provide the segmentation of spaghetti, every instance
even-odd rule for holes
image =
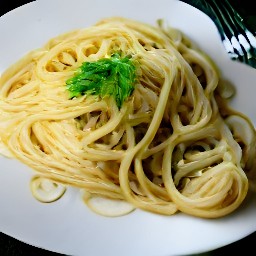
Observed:
[[[154,26],[130,19],[118,17],[112,17],[101,20],[93,26],[68,32],[51,39],[44,47],[31,52],[4,72],[0,81],[0,145],[4,155],[14,157],[32,168],[39,176],[64,185],[74,186],[85,191],[85,201],[94,196],[127,202],[137,208],[160,214],[171,215],[179,211],[204,218],[215,218],[227,215],[239,207],[245,198],[255,173],[255,130],[250,120],[244,115],[230,108],[227,96],[232,92],[220,78],[220,74],[210,59],[195,46],[181,31],[165,26],[160,22]],[[66,85],[74,76],[83,63],[95,63],[100,60],[107,60],[117,53],[124,57],[128,56],[136,68],[136,77],[130,94],[118,105],[113,94],[102,95],[93,93],[83,93],[71,97]]]

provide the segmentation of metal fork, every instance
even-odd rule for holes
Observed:
[[[235,9],[228,0],[212,0],[190,1],[188,0],[183,2],[185,2],[190,4],[199,9],[208,15],[212,19],[216,26],[219,32],[221,39],[226,50],[231,59],[244,63],[256,69],[256,39],[255,35],[248,27],[239,13]]]

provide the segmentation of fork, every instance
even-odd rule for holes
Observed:
[[[248,27],[241,15],[235,9],[228,0],[208,0],[194,1],[184,0],[183,2],[190,4],[199,9],[208,15],[212,19],[216,26],[220,35],[222,41],[225,49],[231,59],[244,63],[256,69],[256,38],[254,34]]]

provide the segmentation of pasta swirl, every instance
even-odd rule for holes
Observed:
[[[239,207],[245,198],[255,174],[255,130],[250,120],[244,115],[229,108],[224,92],[227,87],[211,60],[203,53],[179,30],[165,26],[160,21],[157,27],[122,17],[112,17],[101,20],[93,26],[72,31],[53,38],[43,47],[30,53],[3,73],[0,82],[0,146],[4,155],[14,157],[29,166],[40,176],[65,185],[74,186],[83,190],[88,194],[113,199],[126,201],[143,210],[160,214],[171,215],[179,211],[187,214],[204,218],[217,218],[229,214]],[[108,58],[117,52],[129,57],[137,63],[137,80],[132,93],[119,109],[113,97],[100,97],[96,95],[86,95],[70,98],[65,85],[83,63]]]

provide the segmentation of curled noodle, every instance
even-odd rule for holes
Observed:
[[[0,145],[6,152],[26,164],[43,177],[63,184],[77,187],[92,195],[126,201],[143,210],[160,214],[171,215],[179,211],[204,218],[215,218],[228,215],[240,206],[247,194],[251,177],[255,176],[255,132],[250,120],[244,115],[229,108],[228,101],[221,92],[226,88],[216,68],[206,55],[202,53],[179,31],[169,27],[165,28],[162,23],[155,27],[141,22],[119,17],[103,19],[89,28],[75,30],[51,39],[43,48],[33,51],[7,70],[2,76],[0,82]],[[73,76],[75,71],[83,62],[94,61],[110,56],[118,51],[130,56],[139,63],[138,78],[133,93],[119,109],[112,97],[100,98],[94,95],[69,98],[65,85],[66,80]],[[236,131],[237,124],[241,124],[241,129]]]

